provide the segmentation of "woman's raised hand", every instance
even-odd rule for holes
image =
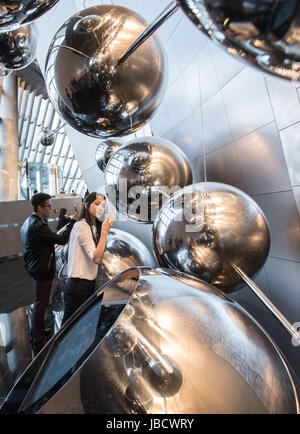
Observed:
[[[107,235],[112,226],[114,222],[115,217],[114,212],[114,210],[111,210],[107,218],[102,224],[101,234],[103,234]]]

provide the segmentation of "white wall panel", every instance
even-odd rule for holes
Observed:
[[[265,126],[243,137],[235,142],[246,184],[246,192],[251,195],[286,190],[290,189],[290,181],[286,163],[277,127],[275,122],[271,122]]]
[[[291,185],[295,186],[300,185],[300,122],[299,122],[281,131],[280,134],[283,149],[287,165],[291,183]]]
[[[300,108],[299,99],[297,93],[296,88],[294,84],[288,81],[282,79],[276,78],[270,76],[266,76],[266,82],[268,89],[277,124],[279,131],[289,126],[294,123],[299,121],[300,117]]]
[[[259,195],[254,196],[254,200],[259,204],[266,216],[270,224],[271,232],[271,245],[270,256],[300,262],[300,221],[293,193],[292,191],[288,191],[284,192],[279,192],[271,194]]]
[[[221,91],[223,96],[228,116],[233,138],[236,139],[253,131],[272,121],[274,117],[268,94],[265,83],[264,77],[262,73],[250,68],[245,68],[230,81]]]
[[[203,118],[203,132],[201,137],[204,133],[204,137],[206,152],[210,152],[232,141],[232,137],[226,112],[222,97],[219,91],[203,105],[202,110],[199,107],[195,112],[195,117],[199,127],[199,130],[202,131],[202,116]]]

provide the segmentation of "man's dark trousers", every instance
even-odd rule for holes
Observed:
[[[52,281],[51,279],[46,281],[34,279],[33,278],[35,287],[35,297],[34,306],[32,314],[32,329],[31,333],[33,339],[36,344],[43,345],[46,340],[44,319],[46,310],[49,303],[49,299],[51,291]]]

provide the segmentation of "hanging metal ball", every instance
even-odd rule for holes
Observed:
[[[241,279],[230,264],[233,263],[240,268],[251,278],[263,265],[267,258],[270,247],[270,233],[267,221],[262,211],[255,201],[242,191],[234,187],[219,183],[207,182],[192,185],[183,189],[170,198],[161,209],[153,226],[153,236],[154,252],[160,265],[182,271],[207,281],[228,292],[238,289]]]
[[[0,31],[6,31],[13,30],[25,24],[27,24],[38,18],[45,13],[55,5],[60,0],[0,0]]]
[[[164,202],[176,191],[192,183],[192,170],[187,158],[180,148],[170,141],[157,137],[150,136],[135,139],[123,146],[113,154],[108,163],[105,172],[106,192],[109,200],[115,204],[118,211],[122,214],[127,214],[129,220],[135,221],[139,223],[150,223],[154,221],[159,210]]]
[[[136,237],[129,233],[118,229],[112,228],[107,237],[106,246],[102,261],[98,268],[98,273],[96,279],[96,288],[100,288],[104,284],[121,272],[126,270],[129,268],[139,266],[151,266],[155,267],[156,263],[153,257],[145,245]]]
[[[122,145],[122,144],[116,141],[112,140],[107,140],[102,142],[98,145],[98,146],[96,150],[96,154],[95,156],[97,164],[100,170],[104,171],[106,167],[109,160],[115,151],[116,152]]]
[[[153,35],[146,41],[123,63],[117,66],[118,61],[137,38],[148,26],[147,21],[135,12],[121,6],[107,5],[101,5],[82,10],[73,16],[58,30],[49,48],[45,70],[45,77],[49,97],[58,112],[72,127],[85,134],[95,137],[103,138],[126,135],[139,129],[147,122],[162,99],[165,87],[166,65],[164,56],[157,34]]]
[[[300,62],[299,39],[298,35],[300,30],[300,9],[298,1],[256,0],[247,1],[209,0],[177,0],[184,11],[200,30],[207,34],[214,41],[221,45],[227,52],[252,64],[268,72],[287,79],[300,80]]]
[[[42,133],[40,137],[40,143],[44,146],[49,146],[53,145],[55,139],[55,135],[51,129],[44,128]]]
[[[18,70],[26,67],[34,60],[36,53],[38,36],[37,26],[33,23],[28,25],[27,25],[8,32],[4,32],[0,33],[0,62],[6,70]]]

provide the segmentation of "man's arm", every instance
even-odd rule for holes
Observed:
[[[76,220],[72,219],[70,223],[67,224],[65,230],[59,234],[51,230],[49,226],[45,223],[41,222],[39,222],[39,224],[35,226],[35,231],[36,233],[39,237],[40,238],[46,242],[53,242],[53,244],[65,245],[68,241],[69,239],[70,233]]]

